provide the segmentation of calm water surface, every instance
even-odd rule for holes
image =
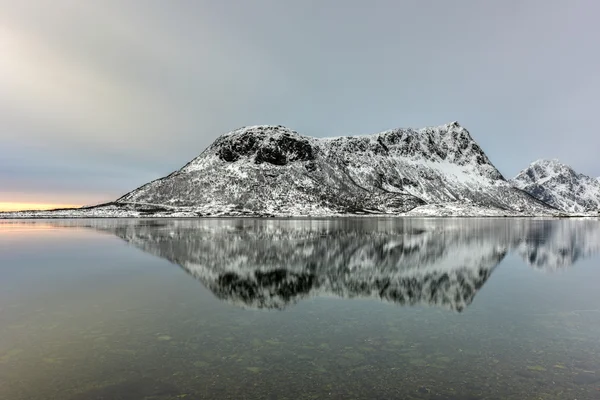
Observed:
[[[0,399],[156,399],[433,399],[440,400],[511,399],[600,399],[600,222],[596,220],[448,219],[362,219],[322,220],[104,220],[0,222]]]

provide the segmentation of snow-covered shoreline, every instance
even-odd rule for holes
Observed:
[[[155,212],[123,208],[117,205],[101,206],[92,208],[34,211],[0,212],[0,220],[41,219],[77,219],[100,218],[205,218],[299,218],[303,219],[336,218],[470,218],[600,218],[599,213],[567,213],[558,211],[553,213],[538,214],[522,213],[506,210],[487,208],[457,203],[449,203],[445,204],[435,204],[420,206],[404,213],[380,213],[374,212],[338,213],[293,214],[275,213],[254,213],[242,211],[225,210],[212,213],[205,213],[191,209],[174,209]]]

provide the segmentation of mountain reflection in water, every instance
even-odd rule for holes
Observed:
[[[304,298],[315,296],[336,296],[344,298],[375,298],[400,305],[430,305],[443,307],[460,312],[467,307],[501,261],[511,252],[517,254],[531,267],[549,271],[570,266],[600,250],[600,224],[591,220],[471,219],[341,219],[330,220],[213,219],[205,220],[113,220],[63,221],[67,225],[84,226],[111,233],[142,250],[178,265],[198,280],[218,298],[243,307],[267,309],[282,309]]]

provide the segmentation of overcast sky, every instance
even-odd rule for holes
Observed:
[[[557,158],[585,174],[600,176],[599,95],[600,91],[599,2],[595,0],[473,1],[237,0],[192,1],[136,0],[0,0],[0,201],[87,204],[111,200],[144,183],[180,168],[221,134],[244,125],[281,124],[313,137],[371,133],[392,128],[434,126],[458,120],[472,135],[504,175],[509,178],[538,158]]]

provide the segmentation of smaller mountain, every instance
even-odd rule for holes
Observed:
[[[528,193],[534,197],[554,207],[567,212],[591,212],[600,210],[600,180],[574,171],[571,167],[556,160],[537,160],[517,175],[512,181],[514,186]]]

